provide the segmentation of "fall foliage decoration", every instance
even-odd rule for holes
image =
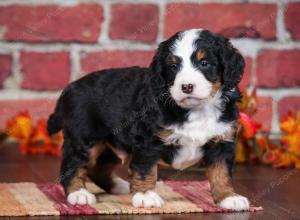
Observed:
[[[291,112],[281,119],[280,124],[281,134],[279,142],[272,141],[268,138],[268,134],[263,133],[261,130],[261,124],[252,119],[257,109],[257,102],[256,91],[254,90],[250,95],[244,94],[242,102],[240,104],[240,109],[241,111],[239,121],[240,127],[238,133],[238,140],[236,150],[236,163],[255,162],[260,162],[266,164],[270,164],[277,168],[294,167],[300,170],[300,110],[295,118]]]
[[[256,142],[257,136],[260,131],[261,127],[260,123],[256,122],[253,117],[256,112],[257,108],[257,101],[256,92],[255,90],[249,95],[246,93],[243,94],[243,98],[239,106],[240,111],[239,124],[238,134],[237,138],[236,155],[236,162],[241,163],[258,161],[260,157],[257,155],[259,154],[258,147]]]
[[[52,136],[49,136],[46,128],[47,122],[45,118],[40,118],[34,126],[32,118],[28,112],[21,112],[11,119],[7,121],[6,132],[7,136],[13,138],[18,141],[20,146],[20,150],[22,154],[39,154],[43,153],[48,154],[60,156],[61,154],[61,148],[63,140],[63,137],[61,132]]]
[[[280,144],[277,145],[269,142],[265,143],[267,141],[258,139],[259,146],[263,149],[265,153],[262,159],[268,163],[272,164],[276,167],[288,167],[293,166],[300,170],[300,114],[300,110],[295,118],[291,112],[290,112],[282,119],[280,123],[280,127],[282,134],[280,140]]]

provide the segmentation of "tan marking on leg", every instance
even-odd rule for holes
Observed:
[[[205,56],[205,52],[202,50],[198,50],[196,54],[196,58],[198,62],[199,61],[202,60]]]
[[[138,172],[132,170],[132,174],[130,188],[131,193],[140,192],[145,192],[149,190],[153,190],[155,187],[157,179],[157,165],[155,165],[144,178],[138,174]]]
[[[217,81],[213,84],[210,94],[212,97],[215,96],[215,95],[221,87],[221,82],[219,81]]]
[[[215,203],[219,203],[221,201],[226,197],[236,195],[232,186],[231,179],[228,172],[225,162],[218,162],[208,167],[207,172],[207,176],[210,184],[212,196],[215,202]]]
[[[82,188],[86,188],[85,185],[85,183],[87,179],[87,172],[86,168],[79,168],[76,174],[70,182],[70,184],[67,188],[67,194],[69,194],[76,191],[80,190]]]
[[[86,188],[85,184],[88,179],[88,169],[94,166],[95,166],[97,158],[104,150],[107,147],[103,144],[96,144],[91,148],[89,149],[89,153],[90,157],[88,162],[78,169],[76,173],[70,182],[70,183],[66,190],[69,195],[72,192],[80,190],[82,188]]]

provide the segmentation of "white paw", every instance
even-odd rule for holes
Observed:
[[[249,210],[250,206],[248,199],[246,197],[238,195],[234,196],[231,196],[224,199],[219,203],[219,206],[223,208],[230,209],[237,211],[244,211]]]
[[[116,194],[129,194],[130,192],[130,186],[128,182],[117,176],[116,176],[114,178],[113,176],[114,187],[111,189],[111,193]]]
[[[164,204],[164,202],[160,196],[156,193],[154,191],[148,190],[148,191],[144,193],[140,192],[135,193],[132,199],[132,203],[134,207],[138,208],[139,207],[143,207],[147,208],[152,207],[162,207]]]
[[[82,188],[80,190],[73,192],[68,195],[67,200],[70,204],[74,205],[78,204],[81,205],[90,204],[94,204],[96,203],[96,199],[95,195],[87,191],[86,189]]]

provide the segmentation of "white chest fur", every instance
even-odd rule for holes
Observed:
[[[171,134],[164,140],[166,144],[172,145],[173,144],[181,146],[175,157],[173,161],[172,166],[177,169],[184,169],[194,164],[200,160],[203,156],[203,152],[201,147],[211,139],[215,137],[220,137],[224,136],[230,132],[232,128],[232,124],[218,121],[221,113],[219,106],[216,106],[216,103],[206,104],[202,109],[191,111],[186,122],[180,125],[175,124],[167,127]]]

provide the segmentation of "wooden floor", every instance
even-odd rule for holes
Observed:
[[[300,219],[300,171],[290,169],[278,170],[263,166],[236,166],[234,172],[234,184],[237,191],[242,194],[247,196],[250,200],[255,201],[255,205],[260,205],[264,207],[264,211],[255,213],[217,214],[170,215],[155,215],[135,216],[131,215],[115,216],[100,216],[56,217],[40,217],[0,218],[1,219],[76,219],[80,220],[101,219],[144,219],[148,220],[169,219],[187,219],[191,220],[195,219],[216,220],[236,220],[259,219],[264,219],[268,220],[275,219]],[[20,156],[16,145],[8,144],[0,148],[0,182],[20,182],[24,181],[43,182],[58,182],[58,175],[60,159],[52,156],[43,155],[35,156]],[[161,170],[159,176],[163,179],[190,180],[201,180],[205,179],[203,171],[199,170],[176,171],[170,170]],[[122,169],[120,172],[125,175]]]

